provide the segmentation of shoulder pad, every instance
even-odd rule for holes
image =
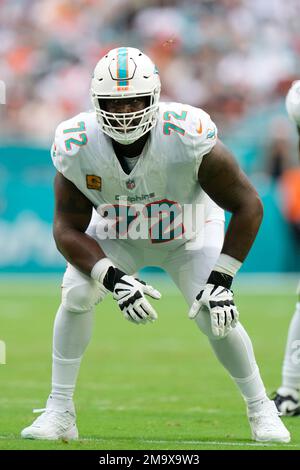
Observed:
[[[70,167],[73,166],[78,158],[78,154],[84,152],[89,142],[89,137],[94,126],[95,116],[91,113],[81,113],[70,119],[62,122],[58,126],[55,133],[55,138],[51,150],[51,155],[53,163],[57,170],[64,174],[64,175],[68,173]]]

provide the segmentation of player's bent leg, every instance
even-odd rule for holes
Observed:
[[[279,414],[274,404],[267,396],[265,390],[256,361],[250,338],[242,325],[239,322],[236,327],[224,338],[218,340],[210,332],[209,337],[210,343],[218,359],[228,371],[241,393],[247,405],[247,412],[253,439],[259,441],[290,442],[290,434],[279,417]]]
[[[257,441],[266,442],[272,441],[286,443],[290,441],[290,434],[284,425],[279,416],[278,410],[272,401],[268,399],[260,374],[256,361],[251,341],[246,331],[240,323],[224,338],[215,337],[212,332],[210,320],[208,312],[202,311],[198,316],[196,320],[197,325],[208,338],[215,354],[223,366],[227,369],[233,380],[239,389],[247,405],[247,412],[252,434],[252,438]]]
[[[76,416],[73,401],[73,396],[82,357],[91,337],[93,322],[93,307],[106,295],[106,291],[95,281],[84,275],[69,265],[63,280],[62,291],[62,303],[59,308],[55,319],[53,341],[52,388],[45,410],[39,410],[43,413],[28,427],[21,432],[21,438],[38,439],[47,439],[51,440],[60,439],[70,440],[78,438],[78,431],[76,425]]]
[[[264,441],[288,442],[290,438],[289,433],[280,419],[277,411],[273,404],[267,397],[255,358],[250,338],[240,323],[224,338],[215,337],[212,332],[210,315],[207,309],[203,308],[196,317],[195,322],[199,328],[208,338],[215,354],[221,363],[228,371],[239,389],[247,404],[249,421],[254,439]],[[205,227],[204,245],[197,251],[178,254],[168,264],[166,268],[185,297],[190,307],[199,291],[199,287],[205,284],[217,260],[223,244],[223,225],[218,221],[213,221]]]

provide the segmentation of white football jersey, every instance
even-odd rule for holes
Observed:
[[[190,227],[185,226],[193,219],[185,217],[183,222],[180,213],[191,211],[200,215],[200,224],[193,221],[193,230],[199,231],[208,220],[217,219],[224,220],[224,211],[214,203],[203,190],[198,181],[198,172],[203,156],[210,152],[217,140],[217,129],[207,113],[200,109],[178,103],[160,103],[158,123],[151,131],[150,136],[136,164],[129,174],[125,172],[114,152],[111,139],[100,131],[94,112],[83,112],[57,126],[52,152],[53,165],[84,194],[93,204],[98,213],[104,215],[107,207],[119,205],[129,207],[130,211],[129,223],[137,222],[138,216],[151,219],[147,240],[143,239],[142,246],[151,246],[155,243],[158,247],[165,246],[172,247],[185,242],[190,238]],[[162,220],[166,216],[169,206],[175,212],[169,224]],[[122,236],[128,236],[130,241],[130,231],[125,235],[122,228]]]

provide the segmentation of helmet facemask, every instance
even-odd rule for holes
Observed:
[[[142,95],[148,97],[146,107],[141,110],[133,112],[123,113],[110,112],[105,109],[105,99],[96,97],[94,99],[96,111],[97,119],[102,131],[113,139],[124,145],[132,143],[137,140],[152,129],[155,125],[157,121],[158,104],[153,94],[149,95]]]

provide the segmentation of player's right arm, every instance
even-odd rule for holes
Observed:
[[[55,208],[53,232],[57,248],[70,263],[84,273],[99,281],[109,290],[113,292],[114,298],[127,319],[136,323],[143,323],[157,319],[157,314],[143,294],[147,294],[156,299],[160,299],[160,293],[148,285],[114,267],[96,241],[85,232],[91,219],[93,206],[91,202],[78,190],[74,184],[64,177],[61,173],[57,172],[55,179]]]
[[[144,323],[157,319],[157,314],[145,297],[145,293],[156,299],[160,298],[160,293],[150,286],[118,269],[105,254],[96,240],[89,236],[86,231],[92,217],[93,204],[80,190],[83,177],[81,163],[86,157],[85,151],[93,137],[93,128],[89,124],[89,117],[83,113],[75,118],[60,124],[56,130],[55,139],[52,149],[52,158],[54,165],[58,171],[55,178],[55,194],[54,237],[57,247],[67,261],[79,270],[101,284],[108,290],[112,292],[115,299],[125,318],[136,323]]]
[[[91,202],[81,193],[75,185],[61,174],[57,171],[54,185],[55,193],[55,207],[53,233],[57,248],[65,258],[70,263],[86,275],[90,275],[93,267],[100,259],[105,258],[105,255],[101,248],[95,240],[85,233],[91,219],[93,206]]]

